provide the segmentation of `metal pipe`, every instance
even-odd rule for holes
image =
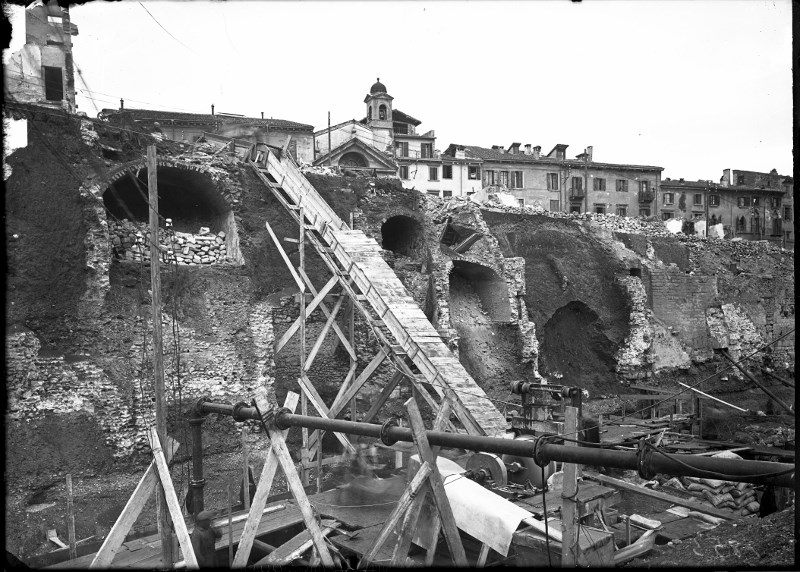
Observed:
[[[194,415],[188,420],[192,430],[192,478],[190,484],[192,492],[192,511],[195,517],[204,509],[204,492],[205,481],[203,473],[203,456],[202,433],[202,425],[204,421],[204,417],[200,415]]]
[[[662,455],[656,451],[636,452],[587,447],[572,447],[536,440],[522,440],[469,435],[438,431],[426,431],[426,437],[431,445],[538,459],[545,465],[551,461],[627,469],[643,469],[647,472],[662,473],[679,476],[713,477],[718,473],[725,474],[725,480],[774,484],[780,486],[794,486],[794,465],[785,463],[727,459],[681,454]],[[388,445],[399,441],[413,442],[412,430],[387,423],[381,425],[292,414],[287,410],[279,410],[275,415],[276,426],[283,428],[299,427],[344,433],[379,439]],[[206,402],[202,402],[197,405],[200,412],[233,415],[234,406]],[[238,405],[236,409],[236,419],[260,419],[255,408]],[[786,473],[771,477],[764,477],[777,473]]]

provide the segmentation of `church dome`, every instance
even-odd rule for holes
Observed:
[[[371,86],[370,90],[370,94],[383,93],[387,93],[387,91],[385,85],[381,83],[379,78],[378,77],[376,83]]]

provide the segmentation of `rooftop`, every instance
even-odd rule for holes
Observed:
[[[108,118],[124,115],[135,121],[168,121],[173,120],[182,122],[186,121],[231,124],[237,123],[242,124],[266,126],[299,131],[312,131],[314,126],[286,120],[270,118],[256,118],[241,116],[235,116],[223,114],[204,114],[143,109],[102,109],[101,114]]]
[[[516,153],[510,153],[504,150],[492,149],[469,145],[451,145],[446,152],[447,154],[454,147],[464,148],[466,156],[470,158],[478,158],[486,161],[547,164],[558,165],[578,165],[582,166],[586,164],[584,161],[573,159],[564,159],[562,160],[540,155],[538,159],[534,154]],[[594,168],[607,168],[647,170],[655,170],[662,171],[663,167],[645,165],[625,164],[602,163],[591,161],[589,164]]]

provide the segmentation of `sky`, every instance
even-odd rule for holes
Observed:
[[[791,7],[789,0],[605,0],[577,3],[561,0],[513,2],[361,2],[127,1],[90,3],[70,9],[80,34],[73,38],[79,109],[94,117],[100,108],[118,108],[120,96],[128,107],[209,113],[213,103],[217,112],[281,118],[325,128],[329,111],[332,124],[366,116],[364,98],[378,76],[394,99],[394,107],[422,121],[420,132],[435,130],[440,151],[452,143],[488,147],[515,143],[540,145],[545,153],[559,143],[568,144],[568,158],[593,145],[594,161],[664,166],[663,177],[718,180],[725,168],[792,174]],[[12,51],[24,41],[24,24],[13,20]]]

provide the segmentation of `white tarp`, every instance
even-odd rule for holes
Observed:
[[[665,222],[665,226],[669,232],[673,234],[677,234],[677,233],[681,232],[682,226],[682,219],[669,219]]]
[[[514,533],[523,519],[531,518],[532,514],[467,478],[463,476],[465,470],[453,461],[437,456],[437,465],[458,528],[482,542],[500,554],[506,557]],[[432,515],[436,508],[432,497],[428,496],[418,522],[414,543],[427,549],[431,534]],[[412,458],[411,466],[419,467],[419,458],[415,454]]]
[[[717,224],[715,225],[710,225],[708,229],[708,234],[709,238],[715,238],[724,239],[724,229],[723,224]]]
[[[706,237],[706,220],[697,220],[694,224],[695,235],[701,237]]]

